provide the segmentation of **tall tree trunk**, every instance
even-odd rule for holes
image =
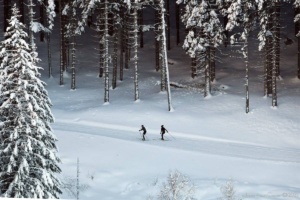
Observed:
[[[163,37],[163,33],[167,34],[166,33],[166,24],[163,25],[162,22],[163,20],[165,23],[165,19],[161,19],[165,17],[164,5],[160,8],[163,10],[160,10],[161,14],[160,13],[160,31],[159,29],[160,37],[159,44],[160,50],[159,52],[161,76],[161,91],[166,91],[166,77],[165,68],[166,64],[168,64],[166,60],[165,59],[165,55],[166,55],[164,51],[165,49],[164,42],[167,46],[167,38],[165,34]],[[161,7],[161,2],[165,3],[164,2],[164,0],[158,0],[160,1],[160,5]],[[163,40],[164,38],[165,40],[165,41]],[[162,14],[163,12],[164,14]]]
[[[130,14],[126,13],[125,14],[124,20],[125,20],[124,24],[125,28],[124,29],[125,33],[124,37],[125,35],[125,69],[128,69],[129,67],[129,59],[130,61],[129,56],[130,56],[129,53],[129,26],[130,21],[129,19],[129,15]]]
[[[29,26],[28,33],[29,31],[28,37],[29,35],[29,43],[30,47],[32,50],[32,51],[36,50],[34,49],[35,47],[34,40],[34,36],[32,28],[33,28],[33,14],[34,16],[33,7],[34,5],[32,0],[28,0],[28,7],[29,11],[28,14]]]
[[[246,35],[245,38],[245,44],[244,48],[245,60],[246,58],[245,62],[246,68],[245,81],[246,97],[246,107],[245,109],[246,113],[249,113],[249,64],[248,59],[249,61],[248,55],[249,57],[248,46],[248,35]]]
[[[167,50],[170,50],[171,48],[171,44],[170,40],[171,34],[170,17],[170,4],[169,0],[165,0],[166,4],[166,23],[167,27],[166,25],[167,29]]]
[[[297,72],[298,76],[298,79],[300,79],[300,35],[298,38],[297,36],[298,44],[298,74]]]
[[[138,13],[139,19],[139,28],[140,44],[140,48],[143,48],[144,46],[144,41],[143,26],[143,5],[142,8],[138,11],[139,15]]]
[[[71,69],[72,73],[71,78],[71,89],[74,90],[76,89],[76,39],[75,35],[76,25],[76,10],[74,14],[74,12],[71,12],[71,27],[72,35],[70,39],[72,40],[71,44],[72,46],[71,53],[72,61],[71,59],[72,64]],[[74,9],[73,5],[71,8],[72,9]]]
[[[179,45],[180,43],[180,5],[176,3],[175,2],[176,21],[176,37],[177,35],[176,40],[176,44]]]
[[[98,42],[98,46],[99,62],[99,72],[98,77],[101,78],[103,77],[104,61],[104,19],[104,9],[103,4],[100,4],[99,9],[98,7],[98,12],[96,26],[97,31],[99,40]]]
[[[172,106],[171,97],[170,85],[169,76],[168,62],[166,42],[165,24],[165,19],[164,0],[160,0],[161,16],[162,35],[162,53],[164,54],[163,57],[163,67],[165,68],[164,73],[165,71],[165,78],[164,82],[165,82],[167,88],[168,102],[168,110],[171,111],[173,110]]]
[[[63,85],[64,83],[64,79],[63,74],[64,76],[64,63],[63,56],[64,52],[63,48],[64,44],[64,40],[63,25],[64,27],[62,16],[62,6],[63,6],[61,1],[59,1],[59,12],[60,28],[60,85]]]
[[[300,78],[300,36],[297,37],[298,42],[298,71],[297,76],[299,80]],[[299,21],[295,23],[295,35],[297,36],[298,32],[299,34],[300,26],[300,21]],[[295,16],[298,14],[300,14],[300,8],[296,8],[295,11]]]
[[[197,76],[197,69],[196,56],[195,58],[191,58],[191,69],[192,73],[191,71],[191,77],[194,78]]]
[[[105,48],[104,59],[104,102],[107,103],[109,102],[109,70],[108,59],[109,55],[108,46],[108,39],[109,35],[108,30],[109,32],[108,21],[108,0],[105,0],[104,7],[105,5],[104,12],[105,17],[104,24],[104,38],[105,42],[104,44]]]
[[[160,53],[160,48],[159,43],[160,45],[159,38],[159,34],[160,36],[159,31],[160,33],[159,26],[160,22],[159,17],[159,13],[158,9],[155,9],[155,67],[156,71],[159,71],[160,67],[160,58],[159,51]],[[158,0],[157,0],[155,2],[158,6]]]
[[[211,73],[210,71],[211,77],[211,81],[212,83],[215,79],[216,70],[215,69],[215,54],[216,50],[215,52],[216,48],[215,47],[211,47],[210,50],[211,50],[210,53],[210,65]]]
[[[277,106],[277,85],[276,81],[277,77],[277,48],[278,48],[276,35],[277,28],[279,25],[279,18],[277,18],[277,11],[276,7],[277,7],[276,3],[273,3],[272,5],[273,11],[271,17],[272,15],[273,21],[273,26],[275,26],[273,33],[272,44],[272,49],[273,47],[272,54],[272,72],[271,70],[272,78],[272,106],[275,107]]]
[[[117,20],[116,16],[114,16],[113,24],[114,28],[114,38],[113,45],[114,43],[113,56],[113,66],[112,83],[112,89],[115,89],[117,85],[117,75],[118,59],[118,44],[119,34]]]
[[[135,66],[134,75],[134,97],[135,101],[139,99],[139,95],[138,80],[138,46],[138,15],[137,6],[138,1],[136,0],[135,0],[134,7],[134,11],[133,15],[134,19],[133,25],[134,23],[134,31],[133,29],[134,34],[133,39],[134,37],[134,68]]]
[[[21,14],[20,19],[20,23],[21,21],[24,25],[25,24],[25,20],[24,7],[24,0],[19,0],[19,2],[18,0],[19,6],[20,16]]]
[[[297,35],[300,29],[300,25],[299,21],[295,23],[295,35]],[[297,14],[300,14],[300,8],[295,8],[294,18]]]
[[[44,19],[44,5],[40,5],[39,8],[40,6],[40,24],[43,24],[41,25],[45,26]],[[43,42],[44,42],[44,31],[40,31],[40,41]]]
[[[266,36],[265,53],[265,60],[264,79],[264,95],[267,96],[270,94],[272,94],[272,75],[273,61],[273,57],[275,54],[275,49],[271,49],[273,48],[273,43],[272,45],[273,40],[274,42],[276,41],[272,39],[272,35],[268,35]],[[266,24],[267,22],[267,31],[271,32],[272,29],[274,25],[272,17],[273,17],[273,11],[272,6],[270,6],[267,8],[267,12],[268,18]]]
[[[228,17],[226,14],[224,17],[224,31],[225,29],[224,33],[226,38],[225,38],[224,42],[224,46],[227,47],[229,43],[229,32],[230,31],[226,30],[226,28],[228,21]]]
[[[206,59],[205,68],[205,82],[204,97],[210,96],[211,87],[210,74],[210,47],[207,47],[207,49],[205,53],[206,53],[206,57],[205,61]]]
[[[50,37],[50,33],[47,33],[47,37],[46,35],[47,40],[47,44],[48,60],[48,68],[49,78],[53,77],[52,76],[52,64],[51,60],[52,62],[51,53],[51,45],[50,40],[51,42]]]
[[[3,11],[4,16],[3,31],[6,32],[6,28],[8,27],[8,23],[7,19],[10,19],[11,13],[11,0],[3,0],[3,9],[4,13]]]
[[[93,19],[91,15],[89,15],[88,18],[87,23],[89,28],[90,26],[91,28],[91,26],[93,23]]]
[[[75,37],[75,32],[71,33],[73,34],[72,39],[72,50],[71,48],[72,54],[72,66],[71,68],[72,72],[71,85],[71,89],[74,90],[76,89],[76,53],[75,55],[76,51],[75,44],[76,44]]]
[[[123,19],[122,23],[120,23],[119,35],[120,39],[119,38],[120,48],[120,74],[119,78],[122,82],[123,78],[124,60],[124,33],[125,35],[124,30],[124,25],[125,27],[124,22],[125,24],[124,17],[124,10],[123,6],[121,6],[120,11],[120,17],[122,21]]]
[[[275,39],[276,47],[275,51],[276,63],[276,76],[279,77],[280,75],[280,36],[281,38],[280,29],[280,14],[281,8],[280,10],[281,4],[280,2],[275,2],[275,14],[274,19],[276,19],[276,23],[274,23],[275,27]]]

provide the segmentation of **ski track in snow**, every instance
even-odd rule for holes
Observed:
[[[300,163],[300,150],[296,149],[285,149],[259,145],[252,143],[228,140],[224,139],[212,138],[184,133],[172,132],[172,135],[167,133],[165,134],[166,142],[159,141],[160,135],[156,130],[147,129],[146,140],[145,145],[157,145],[169,148],[174,148],[189,151],[194,151],[207,154],[226,156],[248,159],[267,161]],[[123,140],[141,142],[141,140],[136,140],[140,135],[137,128],[128,126],[92,122],[81,120],[77,121],[67,120],[56,120],[52,127],[56,131],[62,131],[79,133],[113,138]]]

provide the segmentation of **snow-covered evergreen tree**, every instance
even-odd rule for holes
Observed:
[[[196,58],[199,54],[203,54],[200,57],[204,55],[205,61],[205,89],[204,96],[210,95],[211,69],[210,71],[211,54],[210,49],[218,46],[223,43],[224,37],[224,31],[222,26],[214,9],[211,9],[211,6],[208,0],[194,1],[196,0],[178,0],[177,3],[182,3],[182,2],[186,4],[185,9],[185,14],[181,17],[184,23],[189,31],[184,42],[183,47],[192,58]]]
[[[60,182],[56,176],[56,174],[61,172],[58,164],[60,160],[57,154],[56,142],[57,140],[52,131],[50,124],[54,119],[50,109],[51,105],[47,92],[44,87],[45,83],[39,79],[40,74],[38,71],[40,68],[36,66],[32,54],[37,55],[37,53],[32,51],[26,40],[28,35],[24,31],[24,25],[19,21],[18,10],[15,5],[12,10],[12,16],[9,20],[9,26],[5,34],[6,38],[1,45],[0,55],[1,59],[0,72],[1,81],[0,92],[0,125],[1,123],[0,135],[0,197],[17,198],[59,198],[60,191]]]
[[[243,27],[241,33],[237,33],[233,35],[232,36],[232,42],[236,42],[236,38],[235,35],[240,34],[239,40],[240,38],[243,42],[243,45],[241,49],[245,60],[245,65],[246,71],[245,78],[246,100],[246,113],[250,112],[249,111],[249,60],[248,40],[250,32],[252,31],[256,20],[254,20],[256,15],[256,7],[255,0],[231,0],[227,1],[227,3],[228,7],[223,10],[223,14],[224,14],[224,12],[228,19],[227,25],[226,26],[226,30],[231,31],[232,31],[234,27],[239,26]]]
[[[300,34],[299,30],[300,24],[300,0],[295,0],[294,4],[295,10],[295,15],[296,13],[294,21],[296,23],[296,27],[299,27],[295,29],[298,31],[296,33],[296,35],[298,39],[298,69],[297,76],[299,80],[300,78]]]

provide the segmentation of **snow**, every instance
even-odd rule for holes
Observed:
[[[88,29],[83,35],[78,37],[77,74],[77,90],[70,90],[71,76],[65,73],[65,87],[59,87],[59,48],[58,26],[55,26],[52,35],[53,77],[48,79],[47,70],[47,58],[46,43],[38,43],[39,57],[44,61],[39,64],[45,69],[41,72],[53,104],[52,111],[56,119],[52,127],[57,137],[62,171],[60,177],[63,183],[69,177],[76,177],[77,157],[80,161],[80,184],[89,186],[80,193],[80,199],[92,200],[96,199],[107,200],[116,199],[135,200],[146,199],[150,196],[156,196],[170,171],[177,170],[187,175],[196,186],[195,199],[218,199],[222,196],[220,189],[232,178],[236,194],[243,199],[281,200],[282,199],[295,200],[300,198],[300,149],[299,98],[300,94],[299,81],[296,77],[297,47],[295,43],[289,46],[282,46],[282,80],[278,80],[278,107],[272,110],[270,97],[263,98],[263,84],[261,76],[263,72],[263,65],[257,50],[257,41],[252,38],[249,48],[250,56],[250,113],[245,114],[244,61],[227,55],[235,48],[223,48],[222,63],[217,63],[216,81],[212,84],[213,92],[209,98],[204,98],[198,87],[203,82],[201,78],[190,79],[190,60],[180,46],[175,46],[175,33],[172,32],[172,48],[168,56],[173,65],[169,65],[170,81],[187,87],[179,88],[171,88],[174,111],[167,112],[167,94],[160,91],[160,73],[155,71],[154,37],[151,32],[145,32],[145,47],[139,52],[139,83],[140,101],[134,101],[133,80],[133,66],[124,72],[124,81],[118,81],[116,89],[110,91],[110,102],[104,103],[104,80],[97,77],[98,67],[95,49],[98,43],[93,43],[94,38],[84,36],[95,34]],[[161,141],[159,133],[163,123],[170,133],[165,134],[166,141]],[[146,141],[142,141],[139,130],[142,123],[147,128]],[[61,198],[75,198],[65,192]]]

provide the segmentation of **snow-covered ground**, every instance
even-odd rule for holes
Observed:
[[[80,184],[89,186],[80,193],[80,199],[95,200],[137,200],[146,199],[150,196],[155,197],[170,171],[177,170],[188,176],[197,188],[195,199],[218,200],[221,196],[220,189],[229,178],[233,180],[237,196],[243,199],[282,199],[293,200],[300,199],[300,125],[299,121],[300,103],[300,80],[296,78],[297,47],[295,43],[290,46],[282,46],[281,73],[282,79],[278,81],[278,109],[271,108],[271,97],[263,97],[263,65],[256,47],[257,43],[254,39],[251,44],[250,73],[250,113],[245,114],[244,61],[228,55],[237,55],[231,52],[232,48],[223,49],[223,55],[219,55],[223,62],[217,64],[216,80],[213,85],[213,92],[211,98],[203,98],[203,94],[196,89],[171,88],[174,112],[167,112],[167,94],[160,92],[160,73],[155,71],[154,42],[151,33],[145,33],[145,48],[139,50],[139,79],[140,101],[134,102],[133,67],[124,72],[124,81],[119,81],[116,90],[110,90],[110,103],[103,105],[103,80],[98,78],[97,56],[95,50],[97,45],[91,31],[87,30],[87,35],[78,37],[77,87],[75,91],[70,90],[71,74],[65,73],[65,86],[59,86],[59,57],[57,29],[52,38],[53,74],[53,78],[47,78],[47,60],[46,43],[38,43],[39,56],[44,61],[39,64],[45,68],[42,79],[48,84],[47,89],[53,104],[52,110],[56,120],[52,127],[57,137],[62,170],[61,178],[63,182],[76,177],[77,157],[80,163]],[[196,87],[202,83],[202,78],[190,79],[190,60],[180,47],[176,47],[173,41],[172,49],[169,53],[170,69],[170,81]],[[139,130],[142,123],[147,129],[147,140],[142,142]],[[166,141],[161,141],[159,132],[162,124],[170,131],[165,135]],[[72,198],[66,192],[61,198]]]
[[[139,72],[140,101],[134,103],[133,84],[133,69],[125,70],[125,81],[119,82],[116,90],[110,90],[110,105],[103,105],[103,80],[98,78],[97,60],[91,38],[79,47],[77,78],[77,87],[75,91],[70,90],[70,75],[66,73],[64,86],[58,86],[58,58],[53,64],[55,68],[54,77],[49,79],[44,76],[53,105],[53,112],[56,118],[53,128],[59,140],[58,144],[62,161],[61,167],[63,171],[61,177],[64,182],[70,177],[76,178],[77,157],[80,162],[80,182],[89,187],[80,193],[80,199],[119,199],[138,200],[157,195],[161,186],[170,171],[177,170],[188,176],[197,188],[196,199],[217,199],[221,197],[220,189],[228,179],[232,179],[238,196],[244,199],[300,199],[300,136],[299,112],[300,82],[296,77],[296,45],[286,47],[282,61],[282,80],[278,81],[278,109],[271,108],[271,99],[263,96],[262,69],[258,54],[252,55],[250,77],[250,100],[251,112],[245,115],[244,72],[243,60],[234,60],[227,55],[221,56],[223,63],[217,65],[217,81],[214,83],[212,97],[205,99],[199,91],[177,88],[171,89],[174,112],[167,112],[167,95],[160,92],[160,74],[154,70],[154,47],[149,32],[145,46],[141,51]],[[189,60],[181,48],[173,46],[169,54],[169,61],[175,64],[170,65],[171,81],[195,87],[201,83],[200,77],[194,80],[189,77]],[[159,133],[162,123],[168,129],[170,134],[166,134],[166,141],[161,141]],[[142,141],[139,130],[142,123],[147,129],[147,141]],[[58,49],[53,49],[54,57],[58,57]],[[230,49],[224,49],[224,54],[230,53]],[[62,197],[69,198],[65,193]]]

